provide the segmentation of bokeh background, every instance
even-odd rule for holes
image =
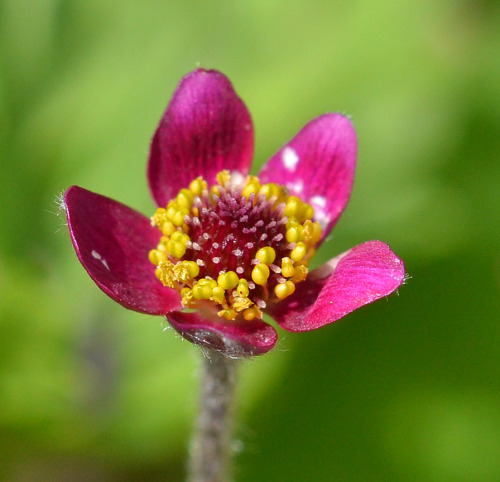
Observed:
[[[187,445],[197,402],[198,350],[165,328],[160,319],[125,311],[98,290],[77,262],[57,202],[58,195],[72,183],[100,192],[149,214],[154,210],[145,181],[145,161],[151,135],[180,77],[197,67],[217,68],[227,74],[251,111],[256,129],[255,170],[311,118],[330,110],[352,115],[359,137],[358,172],[350,205],[318,257],[318,263],[366,239],[384,239],[405,261],[411,278],[398,294],[357,311],[336,324],[308,334],[281,334],[279,346],[268,355],[244,364],[238,392],[236,481],[500,481],[499,169],[500,135],[500,6],[495,0],[379,0],[329,1],[269,0],[201,2],[180,0],[0,0],[0,214],[0,479],[8,481],[183,481]]]

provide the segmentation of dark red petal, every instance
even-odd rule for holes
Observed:
[[[253,154],[253,128],[250,115],[244,104],[237,95],[228,79],[221,72],[200,69],[189,74],[182,79],[153,137],[149,156],[148,175],[150,189],[157,204],[163,207],[182,187],[187,187],[194,178],[202,176],[212,185],[215,181],[215,174],[223,169],[237,170],[246,175],[249,171]]]
[[[370,241],[357,246],[314,271],[310,274],[307,280],[297,285],[296,292],[290,297],[276,304],[271,310],[271,314],[282,327],[290,331],[301,332],[315,329],[338,320],[355,309],[388,295],[397,289],[403,282],[405,278],[405,270],[403,261],[396,256],[387,245],[379,241]]]
[[[111,298],[125,307],[140,312],[161,315],[180,306],[180,297],[177,292],[162,285],[155,276],[155,267],[148,261],[148,252],[156,246],[161,235],[159,231],[151,226],[149,219],[121,203],[79,187],[73,186],[65,192],[64,200],[70,234],[78,258],[96,284]]]
[[[277,333],[273,327],[260,320],[244,321],[228,321],[215,315],[211,316],[205,316],[200,312],[184,312],[177,311],[166,314],[167,318],[174,328],[185,338],[195,344],[216,350],[227,357],[241,358],[264,354],[274,347],[277,340]]]
[[[343,211],[347,203],[351,192],[354,176],[356,160],[357,144],[355,131],[349,119],[339,114],[325,114],[308,123],[294,138],[274,155],[263,168],[259,176],[262,182],[274,182],[287,185],[291,192],[312,205],[315,210],[315,220],[321,223],[323,230],[323,239],[327,235]]]

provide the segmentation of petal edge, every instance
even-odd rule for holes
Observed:
[[[177,332],[192,343],[215,350],[225,356],[233,358],[244,358],[264,354],[275,346],[277,339],[277,334],[274,328],[261,320],[243,321],[227,321],[217,316],[205,317],[199,312],[186,312],[177,311],[166,314],[167,319]]]
[[[387,244],[377,241],[370,241],[357,246],[311,273],[311,278],[298,285],[295,294],[275,306],[272,315],[281,326],[290,331],[297,332],[313,330],[338,320],[358,308],[390,294],[396,290],[405,280],[405,269],[403,261],[394,254]]]
[[[223,169],[236,170],[246,175],[249,171],[253,155],[254,138],[252,120],[246,107],[234,90],[229,80],[219,71],[198,69],[184,77],[177,88],[161,120],[152,140],[148,164],[148,179],[151,192],[158,206],[165,206],[170,199],[174,197],[181,188],[187,187],[192,180],[202,175],[209,184],[214,184],[216,173]]]
[[[357,147],[356,133],[350,120],[341,114],[331,113],[317,117],[304,126],[298,133],[273,156],[263,168],[259,176],[262,182],[274,182],[287,185],[291,192],[312,205],[315,210],[315,220],[321,224],[323,229],[322,240],[326,237],[339,218],[346,206],[351,193],[355,170]]]
[[[148,253],[158,242],[161,233],[151,226],[149,219],[136,211],[114,200],[74,185],[65,192],[64,202],[71,239],[77,255],[81,263],[98,287],[114,300],[126,308],[143,313],[161,315],[180,306],[180,297],[177,292],[163,286],[154,275],[155,268],[148,260]]]

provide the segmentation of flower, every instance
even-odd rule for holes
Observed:
[[[350,120],[339,114],[326,114],[314,119],[272,157],[257,176],[249,175],[253,151],[253,128],[249,113],[227,78],[221,72],[200,69],[189,74],[181,81],[153,137],[148,162],[149,187],[158,208],[151,219],[116,201],[76,186],[69,188],[63,197],[71,239],[80,262],[100,289],[124,307],[139,312],[164,316],[185,339],[231,357],[243,357],[266,353],[276,344],[276,330],[262,319],[263,313],[269,314],[286,330],[297,332],[313,330],[335,321],[356,309],[391,293],[401,285],[405,276],[404,264],[383,242],[371,241],[358,245],[311,272],[308,267],[309,261],[337,221],[348,201],[353,183],[356,157],[356,135]]]

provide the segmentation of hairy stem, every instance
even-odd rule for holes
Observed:
[[[204,351],[201,379],[201,399],[200,410],[195,429],[190,456],[188,482],[229,482],[230,447],[232,430],[232,405],[236,376],[237,360],[224,357],[214,350]]]

